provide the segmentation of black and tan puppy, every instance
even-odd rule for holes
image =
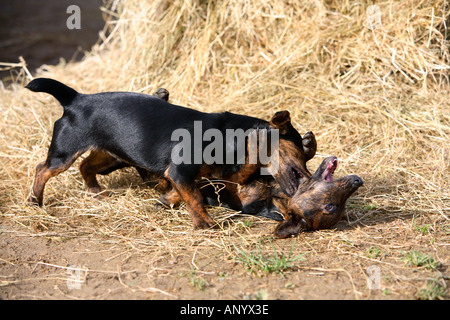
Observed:
[[[300,172],[307,172],[305,164],[307,156],[302,148],[302,137],[291,125],[289,111],[276,112],[270,122],[252,117],[225,112],[221,113],[206,113],[174,105],[149,95],[126,92],[109,92],[94,94],[82,94],[56,80],[39,78],[30,82],[26,87],[35,92],[45,92],[54,96],[64,108],[63,116],[55,122],[52,139],[46,160],[36,167],[36,174],[29,201],[34,204],[42,205],[45,185],[49,179],[68,169],[77,158],[88,150],[99,150],[109,154],[123,162],[144,169],[162,176],[169,180],[173,188],[186,204],[195,228],[208,228],[214,226],[214,222],[207,213],[203,203],[203,198],[196,184],[196,180],[203,176],[212,176],[224,179],[234,184],[244,184],[265,165],[271,171],[273,176],[287,195],[295,195],[299,182]],[[207,163],[200,157],[199,161],[175,163],[172,159],[173,148],[180,142],[172,139],[174,130],[181,129],[195,137],[195,122],[201,123],[201,135],[209,129],[219,130],[225,136],[227,130],[279,130],[279,156],[276,171],[274,163],[250,162],[248,152],[244,162]],[[191,158],[204,151],[207,144],[203,141],[198,145],[193,142]],[[233,149],[227,151],[232,153],[232,158],[237,159]]]

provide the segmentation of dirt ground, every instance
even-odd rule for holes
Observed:
[[[448,274],[450,223],[432,216],[425,218],[398,212],[377,212],[376,208],[361,208],[357,194],[349,204],[348,215],[333,229],[304,233],[293,239],[277,240],[270,236],[277,222],[244,215],[220,208],[210,208],[215,219],[221,222],[222,230],[206,231],[194,231],[185,210],[154,209],[156,192],[141,185],[132,171],[112,175],[109,181],[109,189],[116,192],[109,199],[98,201],[83,193],[81,185],[79,192],[80,202],[71,206],[66,200],[51,198],[43,209],[23,208],[26,218],[3,207],[4,212],[0,232],[0,298],[5,299],[303,299],[393,299],[446,298],[445,289],[449,284]],[[255,258],[275,255],[293,260],[281,273],[257,270],[249,271],[249,265],[239,259],[245,255]],[[140,198],[143,203],[135,216],[121,216],[121,209],[128,206],[127,200]],[[410,252],[419,252],[431,258],[434,263],[414,263],[408,258]],[[367,187],[362,187],[361,193],[367,192]],[[110,213],[111,206],[118,208]]]

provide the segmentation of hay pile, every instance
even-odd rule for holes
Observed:
[[[417,210],[448,215],[450,117],[448,103],[448,57],[445,1],[381,1],[376,3],[381,12],[381,23],[370,28],[367,9],[372,2],[324,1],[137,1],[124,2],[114,1],[104,10],[110,17],[100,41],[82,62],[44,67],[41,74],[59,79],[83,92],[126,90],[151,93],[159,86],[168,88],[174,102],[206,111],[226,110],[267,118],[277,110],[287,109],[291,111],[295,125],[301,133],[311,129],[318,136],[319,156],[333,154],[342,159],[342,173],[358,173],[366,180],[365,202],[387,210]],[[61,110],[48,96],[37,96],[17,88],[2,91],[1,153],[3,165],[0,172],[6,194],[17,186],[17,179],[29,186],[34,165],[44,157],[52,127]],[[18,203],[25,199],[26,187],[18,200],[14,197],[2,201]]]

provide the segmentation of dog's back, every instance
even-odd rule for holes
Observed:
[[[30,82],[26,87],[35,92],[45,92],[54,96],[64,108],[64,115],[55,122],[55,132],[64,133],[64,138],[58,138],[66,144],[73,145],[78,151],[83,150],[96,149],[108,151],[128,163],[151,170],[162,175],[171,161],[171,152],[173,148],[179,141],[173,141],[172,137],[175,130],[184,129],[189,132],[191,148],[192,152],[203,152],[195,149],[194,139],[201,139],[201,149],[208,143],[203,141],[203,133],[210,129],[220,130],[224,137],[226,129],[240,129],[245,130],[258,127],[268,127],[268,122],[260,119],[228,112],[218,113],[207,113],[171,104],[159,98],[145,94],[129,92],[107,92],[92,94],[82,94],[67,86],[53,79],[39,78]]]

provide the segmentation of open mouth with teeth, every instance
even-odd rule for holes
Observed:
[[[325,159],[314,175],[318,179],[327,182],[334,182],[334,173],[337,168],[338,164],[338,160],[336,156],[332,156]],[[290,176],[284,184],[286,193],[291,196],[295,194],[298,188],[302,181],[305,177],[309,177],[309,175],[302,172],[302,170],[295,166],[291,166],[290,171]]]
[[[333,175],[337,167],[338,163],[338,159],[335,157],[331,157],[326,163],[326,167],[321,176],[323,180],[323,181],[332,182],[334,181]]]

